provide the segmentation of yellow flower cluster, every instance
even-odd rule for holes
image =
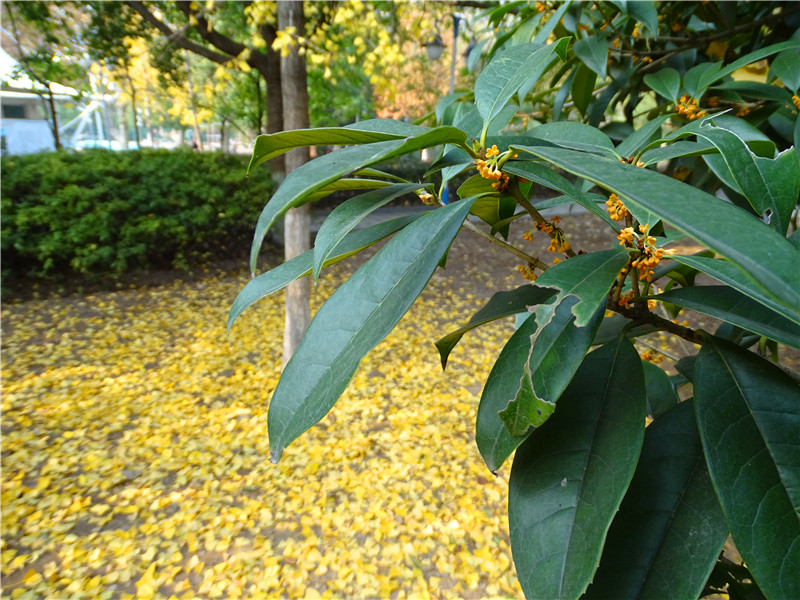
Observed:
[[[676,111],[690,120],[694,120],[708,116],[707,110],[698,110],[698,100],[690,97],[687,93],[679,99],[679,103],[676,107]]]
[[[622,307],[626,309],[630,309],[630,303],[633,299],[634,294],[633,290],[631,290],[619,298],[618,304]]]
[[[418,196],[423,203],[427,205],[437,205],[433,195],[425,191],[420,191],[422,192],[418,192]]]
[[[792,101],[796,109],[800,110],[800,97],[796,96],[798,95],[793,95],[792,97]]]
[[[661,363],[664,358],[663,354],[651,349],[646,349],[641,355],[641,359],[647,362],[657,363]]]
[[[493,147],[485,149],[485,154],[486,158],[495,160],[488,160],[477,159],[476,164],[479,173],[483,178],[496,181],[492,185],[493,188],[501,192],[506,191],[510,182],[509,177],[501,171],[496,158],[500,153],[496,145],[491,146]],[[516,157],[516,153],[512,157]]]
[[[649,225],[639,225],[639,230],[642,235],[641,237],[637,235],[632,227],[628,227],[621,230],[617,236],[620,245],[631,247],[637,247],[640,251],[640,255],[631,264],[632,267],[637,269],[639,273],[639,279],[643,281],[652,282],[653,274],[653,268],[659,264],[663,256],[674,254],[674,250],[666,250],[656,246],[657,241],[653,236],[645,235]]]
[[[622,221],[631,216],[631,214],[616,194],[612,193],[606,203],[609,216],[616,221]]]
[[[518,265],[517,267],[524,279],[531,281],[536,281],[537,277],[533,265],[529,264],[525,265]]]
[[[548,247],[548,252],[568,252],[571,248],[571,244],[565,238],[563,233],[560,229],[556,229]]]

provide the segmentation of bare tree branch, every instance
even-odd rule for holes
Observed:
[[[169,26],[157,17],[139,0],[128,0],[127,3],[131,8],[141,15],[143,19],[152,25],[170,40],[180,47],[206,58],[214,62],[222,64],[227,63],[232,57],[231,55],[218,52],[196,43],[181,35],[172,30]]]

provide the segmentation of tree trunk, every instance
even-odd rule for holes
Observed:
[[[268,134],[279,132],[285,129],[284,125],[282,69],[282,60],[278,52],[270,50],[264,55],[263,59],[259,61],[258,68],[266,83],[266,116],[267,120],[266,129]],[[269,163],[272,177],[276,184],[280,184],[285,177],[287,172],[285,155],[282,154],[272,159]],[[266,25],[261,28],[261,33],[269,49],[277,36],[275,27]],[[303,61],[303,70],[306,65]]]
[[[54,97],[49,81],[47,85],[48,95],[48,102],[52,119],[51,124],[51,129],[54,140],[54,145],[56,150],[60,150],[62,147],[60,139],[59,127]]]
[[[309,128],[307,80],[305,58],[299,55],[295,46],[289,56],[281,58],[281,81],[283,105],[283,129]],[[310,294],[310,278],[304,277],[288,285],[285,296],[286,312],[283,357],[284,366],[297,349],[310,320],[309,298]],[[310,249],[310,213],[309,204],[299,208],[291,209],[286,213],[284,231],[286,261]],[[278,20],[280,29],[285,30],[292,25],[301,36],[305,30],[303,8],[303,2],[291,0],[278,3]],[[309,155],[308,148],[296,148],[285,154],[286,172],[290,173],[308,161]]]

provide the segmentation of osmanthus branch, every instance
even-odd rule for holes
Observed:
[[[545,225],[547,221],[541,214],[527,199],[519,188],[518,179],[515,177],[511,179],[508,192],[521,207],[539,224]],[[576,256],[575,251],[570,247],[564,252],[568,257],[572,257]]]
[[[487,233],[466,219],[464,223],[464,227],[469,230],[490,242],[507,251],[513,254],[524,261],[543,271],[547,270],[549,266],[537,258],[531,256],[520,250],[512,245],[505,242]]]
[[[634,325],[645,324],[651,325],[658,330],[662,330],[677,336],[692,343],[701,344],[704,342],[704,333],[678,324],[674,322],[656,315],[646,308],[646,304],[636,303],[633,308],[626,308],[615,303],[610,297],[606,308],[632,320]]]

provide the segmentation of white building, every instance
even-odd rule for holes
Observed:
[[[0,135],[2,139],[2,151],[14,154],[24,154],[55,149],[53,134],[46,118],[42,99],[33,91],[43,87],[24,75],[13,77],[13,72],[17,62],[4,50],[0,49],[0,108],[2,116],[0,123]],[[75,90],[56,84],[51,85],[57,102],[71,101],[77,94]]]

